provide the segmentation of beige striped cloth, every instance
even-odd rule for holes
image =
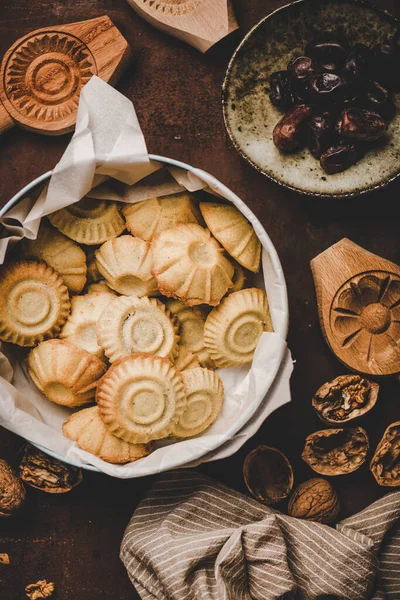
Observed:
[[[286,516],[192,471],[172,471],[159,478],[147,496],[136,510],[126,530],[121,548],[121,558],[134,585],[143,600],[315,600],[341,599],[346,600],[400,600],[400,492],[391,493],[356,515],[339,523],[335,529],[319,524]]]

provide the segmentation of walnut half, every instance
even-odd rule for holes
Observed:
[[[263,445],[260,445],[249,453],[244,461],[243,470],[243,474],[246,485],[251,494],[260,501],[268,505],[276,503],[288,496],[293,486],[294,477],[292,468],[286,456],[280,451],[274,448]]]
[[[51,457],[32,446],[27,445],[25,449],[23,457],[19,468],[21,479],[27,484],[33,487],[49,493],[65,493],[72,489],[82,481],[82,470],[64,463],[61,461]]]
[[[387,427],[381,440],[378,445],[371,462],[370,469],[376,480],[379,485],[394,487],[400,485],[400,421],[396,421]]]
[[[375,406],[379,391],[379,385],[359,375],[344,375],[338,377],[332,381],[326,383],[320,387],[314,396],[312,402],[313,407],[322,421],[329,424],[340,424],[357,418],[365,414]]]
[[[13,470],[6,461],[0,459],[0,518],[13,516],[21,507],[25,500],[26,494],[24,486]]]
[[[306,440],[302,455],[303,460],[317,473],[325,475],[343,475],[357,470],[365,461],[369,447],[369,443],[367,435],[362,427],[346,429],[329,429],[318,431],[308,436]]]
[[[25,592],[27,596],[31,600],[38,600],[49,597],[53,594],[55,587],[54,583],[50,582],[47,582],[47,580],[40,580],[35,583],[27,585],[25,588]]]

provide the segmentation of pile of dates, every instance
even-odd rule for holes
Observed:
[[[270,77],[270,99],[275,106],[288,111],[277,124],[273,133],[274,144],[281,152],[288,153],[294,152],[306,146],[314,157],[319,160],[325,173],[332,174],[344,171],[359,160],[372,144],[384,135],[388,123],[396,113],[392,94],[400,89],[400,48],[395,39],[384,39],[373,48],[360,43],[350,46],[346,39],[330,34],[326,34],[306,45],[305,56],[298,56],[291,59],[285,71],[274,72]]]

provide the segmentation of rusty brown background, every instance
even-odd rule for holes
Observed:
[[[344,236],[397,263],[400,259],[398,210],[400,202],[400,181],[375,194],[350,201],[328,201],[302,197],[284,190],[251,169],[236,153],[229,143],[224,128],[220,103],[222,79],[231,54],[243,35],[263,16],[284,3],[280,0],[232,0],[241,29],[204,56],[188,46],[155,30],[139,18],[123,0],[2,0],[0,4],[0,56],[19,37],[38,27],[72,22],[108,14],[133,46],[134,60],[116,87],[134,103],[150,152],[179,159],[210,172],[236,192],[252,209],[264,225],[279,253],[287,280],[290,305],[289,343],[296,363],[292,383],[293,403],[276,412],[242,450],[229,459],[204,466],[202,470],[244,492],[241,470],[244,455],[260,442],[276,446],[286,453],[293,465],[297,484],[314,474],[302,461],[300,456],[305,436],[321,427],[311,408],[311,396],[323,382],[346,372],[324,343],[320,332],[309,260]],[[29,490],[30,509],[24,517],[0,523],[0,551],[10,554],[11,566],[0,565],[0,599],[19,600],[25,598],[24,586],[42,577],[55,582],[57,591],[54,597],[63,600],[130,600],[138,598],[118,558],[120,540],[130,516],[152,479],[121,481],[87,471],[83,484],[69,494],[54,496]],[[24,185],[56,164],[71,137],[50,138],[15,128],[0,138],[0,200],[3,204]],[[344,516],[354,513],[387,491],[378,487],[365,465],[358,472],[334,480],[342,502]],[[392,379],[382,382],[379,406],[360,424],[366,427],[374,448],[388,423],[400,418],[400,384]],[[16,465],[22,440],[1,428],[0,433],[0,456]],[[379,5],[400,16],[400,3],[396,0],[380,0]]]

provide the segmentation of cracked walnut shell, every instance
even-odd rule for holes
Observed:
[[[288,508],[288,514],[294,517],[327,524],[331,523],[335,521],[340,511],[340,504],[336,492],[331,483],[324,479],[320,478],[313,478],[299,485],[293,493],[289,501]]]
[[[263,445],[260,445],[249,453],[244,461],[243,470],[243,475],[247,488],[256,499],[267,505],[275,504],[288,496],[293,486],[294,477],[292,468],[287,458],[282,452],[277,449]]]
[[[370,469],[376,480],[379,485],[394,487],[400,485],[400,420],[389,425],[385,431],[382,438],[377,447],[370,465]]]
[[[333,476],[338,475],[343,475],[357,470],[365,461],[369,447],[369,443],[367,435],[362,427],[347,429],[329,429],[318,431],[310,435],[306,439],[302,455],[303,460],[316,472],[320,474]]]
[[[329,424],[339,424],[353,420],[367,413],[375,406],[379,391],[379,385],[359,375],[344,375],[338,377],[332,381],[326,383],[320,387],[314,396],[312,402],[313,407],[322,421]]]
[[[32,446],[27,445],[19,468],[21,479],[30,486],[48,493],[65,493],[70,491],[82,481],[82,469],[66,464],[59,460],[49,456]]]
[[[26,497],[24,485],[6,461],[0,459],[0,518],[13,516],[21,507]]]

